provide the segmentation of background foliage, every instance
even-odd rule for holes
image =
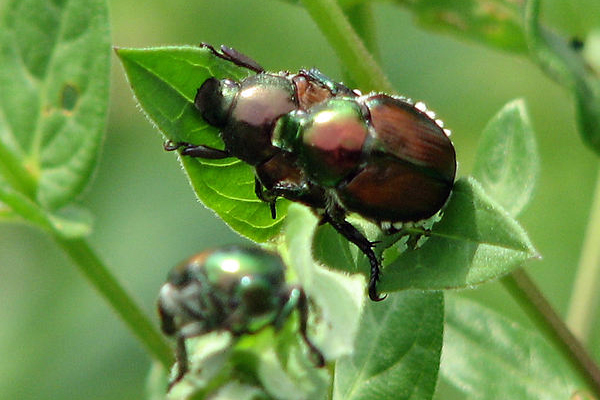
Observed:
[[[452,130],[462,176],[471,173],[479,135],[488,120],[507,102],[520,96],[526,100],[536,132],[541,161],[540,181],[532,202],[519,218],[544,260],[530,264],[528,269],[556,308],[564,314],[586,224],[597,166],[596,157],[584,147],[576,131],[571,96],[524,58],[421,29],[406,10],[388,3],[373,6],[382,64],[394,86],[409,97],[426,100]],[[0,231],[0,303],[10,306],[1,308],[0,348],[4,361],[0,367],[0,398],[39,399],[62,399],[141,398],[149,361],[143,350],[74,269],[66,267],[69,262],[43,233],[27,227],[3,224]],[[83,194],[82,201],[97,217],[91,241],[120,278],[134,292],[150,314],[154,312],[155,295],[169,268],[180,260],[206,246],[243,241],[208,211],[198,205],[173,155],[162,153],[160,137],[137,110],[117,61],[113,58],[113,75],[108,133],[95,183]],[[110,2],[114,45],[140,47],[171,44],[226,43],[251,55],[271,70],[316,66],[339,80],[343,74],[334,54],[303,10],[290,4],[269,0],[254,1],[188,2],[177,0],[168,2],[148,1],[141,8],[138,1],[114,0]],[[542,21],[568,35],[584,36],[598,21],[600,4],[593,0],[573,2],[543,1]],[[530,324],[503,290],[492,284],[460,295],[473,297],[526,324]],[[453,388],[441,386],[436,398],[452,398]],[[600,356],[600,333],[592,339],[592,353]]]

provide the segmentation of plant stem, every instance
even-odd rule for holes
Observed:
[[[303,5],[337,54],[339,58],[356,84],[364,91],[375,90],[393,92],[393,88],[381,69],[370,54],[362,41],[353,28],[335,0],[302,0]]]
[[[37,181],[32,172],[26,168],[22,160],[17,157],[13,151],[0,141],[0,171],[2,176],[9,182],[11,187],[17,190],[31,199],[35,201],[35,195],[37,188]]]
[[[593,325],[595,306],[599,302],[600,268],[600,170],[599,167],[596,183],[596,187],[589,218],[581,256],[572,292],[569,309],[566,320],[568,325],[576,336],[584,343],[588,341],[591,329]]]
[[[82,273],[110,304],[119,316],[123,319],[125,323],[144,345],[153,357],[161,363],[167,371],[170,367],[173,361],[172,351],[166,341],[117,280],[106,267],[84,239],[67,239],[54,233],[54,239],[70,257]]]
[[[376,38],[376,29],[372,9],[372,5],[369,3],[360,3],[355,5],[350,6],[344,10],[345,15],[346,15],[350,24],[361,39],[369,52],[378,61],[380,61]]]
[[[566,358],[594,392],[596,397],[600,396],[600,370],[594,361],[574,335],[570,331],[523,269],[519,268],[501,279],[504,286],[546,337]]]

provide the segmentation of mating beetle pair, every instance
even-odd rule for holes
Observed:
[[[268,73],[255,61],[233,49],[223,46],[218,51],[209,45],[202,44],[216,56],[257,73],[238,82],[230,79],[209,78],[199,87],[194,104],[207,123],[219,129],[225,146],[224,150],[196,144],[167,142],[166,150],[180,150],[181,155],[211,159],[235,157],[255,167],[255,192],[261,200],[269,203],[274,218],[276,198],[282,197],[308,205],[320,215],[322,223],[328,223],[347,239],[356,245],[368,257],[370,264],[369,297],[375,301],[383,299],[377,291],[381,265],[373,250],[374,244],[345,219],[351,211],[377,223],[391,233],[402,223],[424,220],[436,214],[446,202],[453,187],[456,169],[455,151],[442,122],[420,102],[414,103],[404,98],[378,93],[364,95],[328,78],[316,69],[302,70],[295,74],[287,72]]]

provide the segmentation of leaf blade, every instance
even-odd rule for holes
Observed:
[[[560,84],[573,91],[575,96],[576,114],[580,136],[588,147],[597,154],[600,154],[600,79],[592,66],[586,61],[581,53],[570,45],[570,41],[546,29],[539,24],[540,0],[531,0],[525,3],[524,19],[525,23],[525,36],[531,57],[547,75]]]
[[[446,206],[442,220],[435,225],[427,241],[419,249],[408,249],[400,254],[398,258],[384,268],[381,286],[381,290],[394,290],[415,289],[438,290],[450,288],[463,288],[483,283],[501,276],[522,265],[525,261],[540,257],[527,235],[517,222],[497,204],[485,194],[480,185],[472,178],[457,180],[450,202]]]
[[[12,2],[7,8],[2,20],[1,39],[3,50],[0,62],[8,67],[0,73],[0,84],[4,90],[0,99],[2,119],[0,126],[0,140],[4,148],[16,156],[36,184],[36,200],[46,208],[55,209],[73,200],[86,186],[96,165],[107,113],[110,45],[106,2],[102,1],[51,3],[35,0]]]
[[[386,300],[380,303],[368,302],[363,313],[354,355],[340,358],[336,365],[333,394],[333,400],[392,399],[431,399],[436,383],[441,351],[443,327],[443,296],[441,292],[408,292],[390,294]]]
[[[327,269],[315,262],[312,253],[312,247],[314,231],[318,223],[317,217],[306,207],[296,204],[291,204],[284,228],[285,236],[285,243],[279,248],[286,263],[295,273],[299,282],[311,300],[319,307],[322,323],[318,324],[314,336],[315,343],[323,352],[327,359],[336,359],[343,355],[352,353],[359,324],[359,320],[366,298],[366,282],[357,274],[351,276]]]
[[[123,65],[137,100],[149,119],[155,124],[166,139],[176,142],[185,142],[223,148],[216,129],[207,125],[193,106],[193,100],[197,89],[208,77],[240,79],[249,75],[250,71],[214,56],[207,48],[184,46],[147,49],[115,49]],[[216,160],[204,160],[197,158],[179,157],[199,201],[214,211],[233,229],[241,234],[259,242],[264,242],[279,232],[288,204],[285,200],[278,201],[277,208],[278,219],[273,220],[270,215],[269,206],[257,198],[254,192],[254,175],[252,167],[234,159]]]
[[[440,221],[434,224],[430,232],[420,228],[411,228],[411,234],[427,234],[426,241],[416,248],[406,248],[401,234],[390,236],[382,234],[377,228],[371,229],[379,233],[366,235],[373,240],[379,240],[383,249],[383,271],[378,287],[383,293],[409,289],[428,290],[438,290],[469,287],[487,282],[508,273],[528,260],[540,257],[523,228],[499,205],[487,196],[477,181],[472,178],[463,178],[458,180]],[[318,228],[313,246],[316,258],[333,268],[353,272],[360,271],[368,277],[369,271],[368,261],[360,251],[328,226]]]
[[[463,391],[473,400],[489,400],[501,398],[542,399],[571,398],[576,391],[584,387],[554,349],[548,345],[538,333],[520,326],[504,317],[469,300],[449,296],[447,300],[445,337],[440,374],[442,378]]]
[[[488,123],[484,129],[477,152],[473,175],[482,185],[488,195],[503,206],[512,216],[518,215],[531,199],[539,171],[539,158],[533,131],[525,104],[523,100],[516,100],[506,104]]]

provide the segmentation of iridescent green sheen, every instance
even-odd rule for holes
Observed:
[[[278,255],[259,248],[236,246],[231,246],[205,251],[191,257],[173,269],[169,275],[168,280],[161,289],[158,302],[158,307],[163,333],[177,338],[177,359],[179,366],[179,371],[173,382],[179,380],[187,370],[187,354],[185,346],[185,339],[214,331],[228,331],[235,337],[256,332],[269,325],[280,328],[294,310],[298,310],[300,315],[299,331],[316,360],[316,364],[320,366],[324,364],[323,356],[308,339],[306,333],[308,306],[304,292],[300,288],[288,286],[285,281],[285,267],[282,260]]]

